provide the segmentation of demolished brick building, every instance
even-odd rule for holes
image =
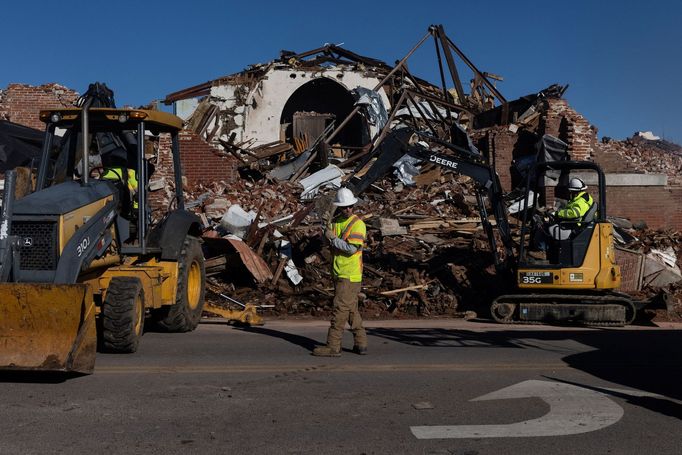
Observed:
[[[312,150],[330,158],[348,174],[362,161],[372,140],[391,119],[387,115],[399,117],[402,109],[419,118],[449,117],[454,111],[477,147],[493,160],[506,192],[516,185],[514,170],[517,160],[535,152],[536,139],[547,133],[565,141],[573,159],[593,160],[607,171],[609,214],[644,222],[651,228],[682,228],[680,175],[682,159],[679,147],[668,147],[660,141],[633,138],[627,141],[597,141],[597,130],[562,97],[565,87],[555,86],[508,102],[490,81],[501,78],[476,70],[467,94],[458,80],[449,92],[373,58],[363,57],[333,45],[300,54],[284,52],[276,61],[249,67],[244,71],[167,95],[166,102],[175,104],[176,112],[186,120],[186,130],[180,135],[185,186],[191,207],[206,216],[206,224],[214,226],[231,204],[259,212],[262,220],[270,221],[285,216],[296,218],[308,213],[299,198],[298,180],[307,172],[303,167],[290,178],[254,180],[240,177],[240,171],[261,170],[261,176]],[[436,257],[439,248],[471,243],[467,235],[442,243],[433,227],[449,224],[431,217],[436,211],[442,219],[452,219],[448,233],[479,230],[471,217],[475,215],[464,207],[433,208],[425,198],[449,192],[449,185],[466,185],[466,178],[443,179],[427,189],[392,195],[394,188],[383,186],[388,202],[369,201],[376,214],[394,206],[393,212],[403,212],[418,203],[430,217],[407,226],[419,236],[384,237],[382,250],[390,252],[408,248],[412,257],[423,264],[420,269],[392,275],[374,276],[376,295],[406,286],[426,287],[425,282],[434,282],[429,257]],[[62,107],[76,100],[77,93],[54,84],[37,87],[13,84],[0,92],[0,114],[3,118],[40,128],[36,112],[41,108]],[[160,137],[152,160],[156,170],[150,182],[151,195],[158,207],[166,208],[173,192],[169,138]],[[295,303],[304,291],[327,297],[320,284],[323,259],[312,255],[305,257],[307,291],[297,285]],[[275,275],[269,285],[293,297],[285,279],[279,279],[283,263],[268,245],[264,257]],[[286,234],[312,246],[320,227],[313,223]],[[250,233],[249,246],[260,256],[269,238],[259,231]],[[446,289],[431,284],[428,299],[450,309],[455,307],[443,291],[436,296],[434,289]],[[452,271],[460,283],[469,279],[457,265]],[[432,243],[424,253],[423,232]],[[364,112],[356,112],[359,104],[366,108]],[[366,114],[373,108],[375,117]]]
[[[395,98],[395,87],[388,84],[377,88],[377,83],[393,68],[379,60],[368,58],[334,46],[325,47],[298,54],[283,51],[280,58],[266,64],[253,65],[246,70],[170,94],[164,102],[175,104],[176,112],[187,120],[187,129],[213,148],[186,152],[188,154],[201,153],[202,158],[188,159],[187,178],[193,182],[206,182],[216,179],[230,183],[236,180],[235,167],[267,156],[273,143],[281,147],[276,152],[292,147],[300,150],[321,133],[330,121],[339,124],[352,110],[358,97],[357,89],[375,90],[386,111],[390,111]],[[489,73],[478,73],[482,76],[474,79],[470,93],[462,96],[454,89],[450,90],[455,102],[467,97],[469,118],[463,122],[476,145],[493,159],[505,190],[510,191],[517,182],[512,181],[514,162],[525,155],[535,153],[536,138],[549,134],[567,142],[572,159],[594,161],[604,169],[607,178],[610,213],[655,228],[682,229],[682,187],[679,180],[681,151],[656,151],[655,141],[640,142],[639,149],[630,142],[598,142],[596,127],[569,105],[562,95],[565,88],[556,86],[510,102],[504,101],[496,107],[490,107],[497,92],[486,92],[481,80],[489,81]],[[365,145],[376,131],[376,126],[368,123],[360,114],[355,114],[334,139],[334,146],[352,151]],[[202,172],[191,163],[214,162],[216,155],[224,156],[232,153],[236,157]],[[439,88],[421,79],[413,78],[407,82],[428,93],[437,93]],[[638,162],[629,158],[628,153],[638,153],[638,149],[655,150],[643,153]],[[661,205],[672,210],[660,210]],[[229,166],[235,160],[239,165]]]

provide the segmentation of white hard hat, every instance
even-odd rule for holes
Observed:
[[[340,188],[337,193],[333,205],[340,207],[344,207],[349,206],[356,204],[358,200],[353,194],[351,190],[347,188]]]
[[[572,178],[569,183],[568,187],[569,191],[582,191],[587,189],[587,186],[581,179],[577,178]]]

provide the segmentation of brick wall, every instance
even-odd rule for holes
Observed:
[[[175,193],[174,174],[171,150],[171,138],[170,134],[165,133],[159,135],[159,139],[156,145],[157,159],[155,163],[155,169],[150,178],[150,192],[148,196],[148,200],[155,220],[160,219],[166,211]]]
[[[179,139],[180,143],[181,156],[181,160],[183,171],[183,175],[186,176],[188,185],[192,185],[200,183],[207,184],[216,181],[222,180],[228,183],[234,183],[238,178],[238,163],[237,159],[231,156],[224,156],[224,152],[218,148],[209,144],[192,132],[186,130],[181,132]]]
[[[619,186],[608,186],[607,191],[607,215],[627,218],[634,222],[644,221],[651,229],[665,228],[678,230],[682,230],[682,187],[678,186],[637,187]]]
[[[55,83],[49,83],[38,86],[33,86],[25,84],[9,84],[7,88],[0,92],[0,119],[7,120],[40,130],[44,129],[44,124],[39,119],[39,110],[52,109],[67,107],[71,107],[79,96],[77,92]]]
[[[605,173],[643,173],[629,161],[607,146],[598,142],[596,129],[584,117],[569,106],[565,99],[547,99],[544,105],[544,111],[537,126],[537,136],[521,127],[515,134],[506,126],[497,126],[470,132],[472,138],[479,149],[488,151],[494,155],[495,168],[499,175],[504,191],[509,191],[519,183],[510,167],[513,159],[535,152],[534,144],[541,135],[548,134],[558,137],[567,143],[572,159],[593,161],[600,165]],[[643,221],[651,228],[659,228],[682,229],[682,186],[657,187],[611,186],[607,188],[608,214],[627,218],[634,222]],[[550,188],[545,195],[545,204],[552,205],[555,192]]]
[[[207,143],[193,132],[185,130],[180,133],[179,138],[183,176],[183,184],[190,188],[200,183],[207,185],[215,181],[223,181],[227,183],[233,183],[239,178],[237,168],[239,162],[232,156],[221,156],[223,152]],[[165,210],[175,193],[173,161],[171,151],[171,139],[169,134],[161,134],[157,147],[157,159],[154,173],[151,178],[150,202],[154,212]]]
[[[559,99],[551,98],[546,101],[546,110],[543,120],[544,130],[543,134],[549,134],[559,138],[568,144],[572,159],[577,160],[590,160],[596,151],[597,142],[597,129],[593,126],[580,114],[570,107],[565,99]]]

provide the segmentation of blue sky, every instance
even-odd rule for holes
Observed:
[[[268,61],[278,56],[281,48],[301,52],[329,43],[341,44],[349,50],[391,63],[400,58],[426,33],[429,24],[443,24],[448,35],[480,69],[505,77],[497,86],[508,100],[538,91],[553,83],[570,84],[565,96],[573,107],[599,128],[599,135],[623,139],[638,130],[650,130],[675,142],[682,143],[682,2],[657,0],[647,2],[605,0],[543,1],[434,1],[430,0],[377,2],[348,0],[342,2],[318,1],[167,1],[121,0],[111,2],[65,0],[60,2],[8,2],[3,5],[0,21],[4,45],[0,60],[0,89],[13,82],[35,84],[58,82],[82,93],[92,81],[104,81],[115,91],[117,104],[141,105],[168,93],[244,69],[248,64]],[[433,43],[428,43],[410,61],[410,71],[437,84],[438,76]]]

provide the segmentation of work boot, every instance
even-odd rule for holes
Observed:
[[[316,356],[329,357],[340,357],[341,353],[340,349],[334,349],[330,347],[325,345],[326,346],[319,346],[314,349],[312,355]]]
[[[367,347],[365,346],[359,346],[355,345],[352,350],[355,354],[362,355],[367,355]]]

